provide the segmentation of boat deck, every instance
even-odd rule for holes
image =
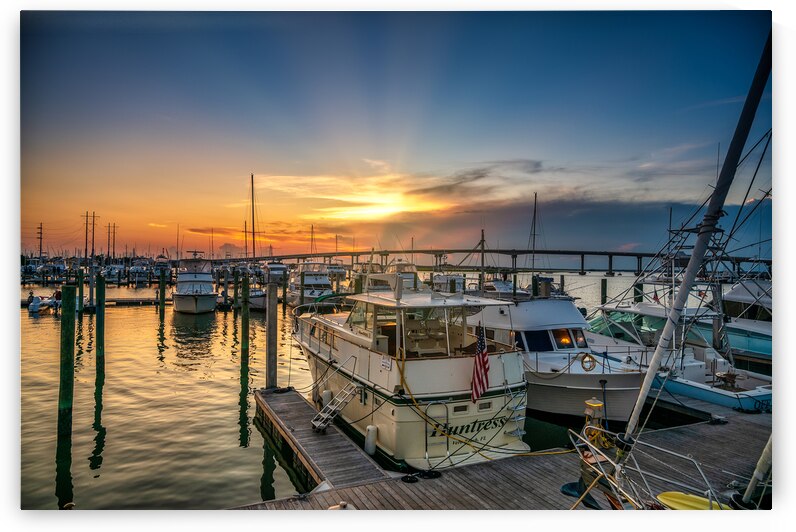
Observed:
[[[238,508],[275,510],[290,509],[325,509],[344,501],[360,510],[399,509],[431,510],[508,509],[538,510],[570,508],[576,500],[559,492],[561,485],[578,480],[580,465],[575,454],[559,449],[530,456],[519,456],[446,470],[437,479],[420,479],[415,483],[407,483],[398,478],[379,477],[350,479],[351,484],[328,489],[318,488],[311,493],[248,505]],[[752,473],[771,432],[771,414],[744,414],[725,408],[676,396],[681,406],[698,407],[709,417],[721,416],[726,423],[706,421],[689,425],[644,432],[639,439],[644,442],[692,456],[697,461],[716,492],[721,494],[732,481],[746,482]],[[702,485],[697,470],[686,465],[662,460],[648,449],[641,448],[643,452],[634,453],[651,486],[658,491],[697,489]],[[311,431],[309,421],[314,410],[299,394],[270,394],[286,396],[276,403],[257,392],[257,402],[290,438],[302,438]],[[335,465],[341,461],[336,451],[320,441],[333,434],[331,425],[327,435],[315,435],[317,446],[297,446],[293,449],[302,454],[301,461],[311,465],[329,458]],[[596,491],[592,494],[599,505],[607,510],[606,500]],[[306,409],[310,410],[303,419],[297,419],[293,409]],[[658,479],[654,475],[676,479],[681,485]]]

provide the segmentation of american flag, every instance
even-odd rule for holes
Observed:
[[[656,303],[660,303],[659,297],[657,293],[657,289],[655,289],[653,299]]]
[[[471,392],[472,401],[475,403],[480,396],[488,389],[489,385],[488,381],[489,361],[484,330],[480,323],[476,330],[477,342],[477,350],[475,357],[471,386]]]

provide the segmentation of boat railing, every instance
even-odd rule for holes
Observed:
[[[677,488],[686,490],[701,497],[706,497],[710,508],[723,509],[716,492],[710,483],[700,465],[692,456],[675,452],[637,439],[629,453],[626,460],[622,461],[616,447],[612,445],[617,439],[617,434],[598,426],[589,425],[579,433],[571,429],[567,430],[570,440],[581,459],[582,469],[590,471],[594,479],[571,509],[575,508],[598,483],[603,490],[608,489],[617,501],[626,501],[635,509],[660,508],[653,485],[665,489]],[[650,463],[660,467],[659,471],[655,473],[651,472],[649,467],[643,468],[636,459],[635,452],[649,459]],[[672,478],[661,473],[666,468],[670,469],[678,478]],[[683,471],[683,465],[688,466],[689,471]],[[613,455],[609,454],[609,450],[618,452]],[[692,481],[691,485],[683,480]]]

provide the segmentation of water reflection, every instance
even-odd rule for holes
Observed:
[[[264,433],[263,444],[263,459],[262,463],[263,469],[263,473],[260,480],[260,492],[261,500],[266,501],[272,500],[276,498],[274,486],[274,475],[276,467],[276,461],[274,449],[272,441]]]
[[[71,473],[72,457],[71,453],[72,447],[72,407],[63,409],[59,407],[58,416],[58,431],[56,449],[56,462],[55,495],[57,499],[59,509],[65,509],[72,505],[74,499],[72,478]]]
[[[191,371],[202,369],[208,369],[206,361],[213,358],[212,349],[212,341],[217,326],[215,317],[215,313],[189,314],[174,312],[172,316],[172,336],[175,348],[174,364],[186,370]]]
[[[249,405],[249,357],[245,355],[241,357],[240,370],[240,383],[239,406],[239,423],[240,433],[239,445],[244,448],[248,447],[251,433],[249,425],[248,411]]]
[[[157,358],[159,362],[163,365],[165,358],[164,352],[169,348],[165,343],[165,317],[163,312],[161,310],[159,317],[158,323],[157,346],[158,354]]]
[[[91,455],[88,459],[90,469],[95,471],[100,469],[102,462],[102,453],[104,449],[106,436],[106,429],[102,424],[103,394],[103,390],[105,378],[105,363],[104,356],[98,356],[96,360],[96,368],[94,398],[94,418],[92,427],[96,434],[94,438],[94,446]],[[95,478],[99,477],[99,473],[96,473]]]
[[[84,352],[83,342],[84,338],[84,327],[82,317],[78,315],[76,321],[77,325],[76,330],[76,336],[75,367],[78,369],[82,367],[82,356]]]

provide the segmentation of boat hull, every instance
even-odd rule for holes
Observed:
[[[449,396],[442,398],[447,404],[430,404],[435,398],[423,397],[420,407],[425,409],[426,420],[418,413],[417,406],[406,396],[399,398],[380,390],[371,383],[357,379],[356,383],[362,385],[362,392],[344,407],[337,419],[345,424],[345,428],[356,433],[356,439],[364,440],[368,425],[377,427],[376,454],[392,464],[397,469],[411,468],[421,470],[433,468],[439,469],[472,464],[530,451],[530,447],[517,437],[505,435],[510,431],[522,428],[522,421],[511,421],[511,417],[523,413],[507,409],[505,405],[515,406],[522,403],[524,386],[518,387],[514,396],[504,395],[503,390],[492,398],[494,406],[490,411],[478,412],[468,396],[452,400]],[[322,405],[323,392],[327,390],[334,396],[352,382],[351,376],[343,372],[339,365],[332,366],[302,343],[301,348],[308,361],[313,381],[324,383],[314,390],[312,399],[318,408]],[[468,413],[448,417],[450,438],[441,432],[441,428],[446,419],[445,412],[453,412],[455,407],[466,405]],[[476,453],[465,441],[488,444],[490,448],[500,447],[498,451],[486,450]],[[488,423],[488,427],[475,432],[475,427],[483,427]],[[433,421],[438,421],[435,427]]]
[[[664,381],[659,374],[653,383],[653,387],[659,389],[662,383],[665,390],[673,394],[677,394],[726,407],[745,411],[770,412],[772,408],[772,402],[773,394],[771,385],[757,387],[751,390],[732,392],[672,376]]]
[[[642,372],[612,373],[539,373],[526,371],[525,375],[528,382],[527,408],[531,410],[578,417],[584,415],[585,401],[594,398],[604,402],[604,411],[606,418],[612,421],[626,421],[629,417],[637,398],[644,376]],[[602,382],[606,381],[604,394]]]
[[[179,294],[175,293],[173,296],[173,305],[176,312],[191,314],[200,314],[215,311],[217,295],[212,293],[208,294]]]

